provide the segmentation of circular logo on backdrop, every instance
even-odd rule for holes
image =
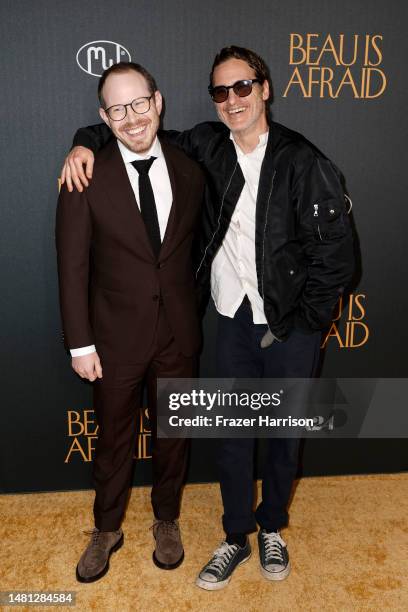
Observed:
[[[77,51],[76,59],[78,66],[85,72],[93,76],[100,77],[105,70],[114,64],[123,61],[131,61],[131,57],[129,52],[122,44],[110,41],[100,40],[86,43]]]

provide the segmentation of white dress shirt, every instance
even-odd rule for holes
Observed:
[[[163,241],[173,200],[171,185],[167,166],[160,143],[157,137],[156,137],[149,151],[143,155],[134,152],[129,149],[122,143],[118,141],[118,146],[124,162],[131,186],[133,190],[137,204],[140,211],[139,186],[139,175],[136,169],[132,165],[131,161],[146,159],[152,156],[156,157],[149,171],[149,175],[154,195],[157,211],[161,240]],[[85,347],[70,349],[71,357],[77,357],[89,354],[95,352],[97,348],[93,345]]]
[[[254,324],[267,324],[264,312],[263,301],[258,291],[255,250],[255,230],[256,204],[261,168],[265,153],[268,137],[268,132],[259,136],[259,142],[255,149],[249,153],[245,154],[230,135],[235,147],[239,164],[245,179],[245,183],[230,222],[228,230],[212,264],[211,273],[211,292],[217,310],[220,314],[233,318],[245,295],[249,298],[252,307],[253,319]]]

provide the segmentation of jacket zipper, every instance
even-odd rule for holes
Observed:
[[[206,247],[202,258],[197,269],[195,277],[197,279],[199,272],[206,257],[207,252],[213,241],[215,236],[219,230],[222,211],[226,194],[227,193],[239,162],[237,159],[234,168],[230,178],[222,196],[220,209],[217,221],[217,225],[213,233],[209,242]]]
[[[268,220],[268,214],[270,203],[272,193],[274,185],[275,176],[277,171],[275,169],[272,179],[270,191],[268,197],[268,201],[265,218],[265,222],[263,234],[262,253],[262,276],[261,281],[262,293],[262,297],[264,300],[264,271],[265,245],[265,241],[266,231]]]
[[[319,205],[320,204],[316,203],[313,205],[314,209],[313,217],[318,218],[319,216]],[[321,235],[319,223],[317,223],[317,228],[320,240],[322,241],[323,240]]]

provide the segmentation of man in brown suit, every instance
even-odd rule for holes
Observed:
[[[156,138],[163,101],[153,78],[141,65],[120,63],[112,66],[101,77],[98,90],[101,116],[117,138],[99,152],[95,160],[94,179],[87,190],[70,192],[63,186],[58,203],[56,231],[61,310],[66,344],[71,352],[73,369],[82,377],[94,382],[94,406],[99,426],[99,434],[93,472],[96,493],[94,507],[95,526],[90,542],[77,565],[77,580],[89,583],[100,578],[109,570],[109,556],[123,544],[121,525],[130,487],[136,435],[137,409],[140,405],[142,384],[147,383],[153,443],[152,457],[153,469],[152,504],[155,518],[153,529],[156,545],[153,560],[162,569],[173,569],[182,562],[184,555],[178,523],[181,490],[186,468],[187,440],[158,439],[156,433],[156,378],[161,377],[192,377],[196,375],[196,356],[201,342],[191,261],[191,247],[201,202],[204,181],[199,167],[180,151]]]

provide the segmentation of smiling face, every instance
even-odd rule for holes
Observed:
[[[266,132],[268,128],[265,103],[269,98],[269,86],[266,79],[263,84],[253,83],[251,95],[242,98],[236,95],[232,89],[229,90],[229,95],[226,101],[221,103],[214,103],[219,118],[230,129],[232,133],[240,138],[254,138]],[[229,86],[241,80],[256,78],[255,70],[248,65],[244,60],[231,58],[215,67],[212,77],[212,86]]]
[[[111,129],[115,137],[131,150],[137,153],[143,154],[149,150],[156,136],[159,126],[162,107],[162,96],[158,90],[152,95],[145,77],[132,69],[123,73],[112,73],[107,77],[102,90],[103,100],[106,108],[120,104],[129,104],[135,99],[152,96],[149,111],[143,114],[136,113],[131,106],[127,106],[127,113],[124,119],[117,121],[112,121],[103,108],[99,108],[100,116]]]

